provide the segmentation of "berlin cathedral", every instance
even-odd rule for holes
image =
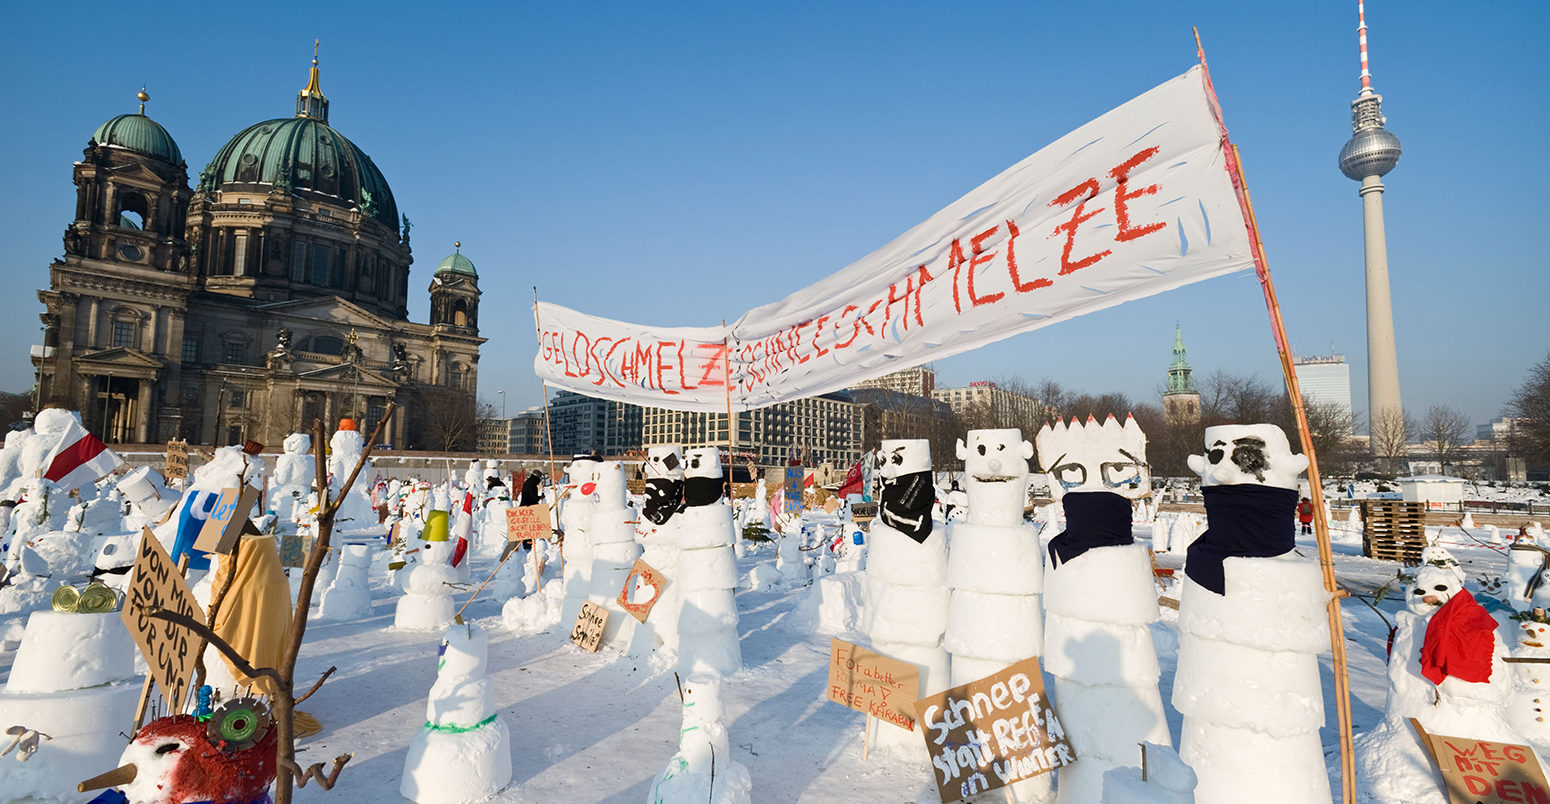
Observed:
[[[401,409],[378,440],[397,448],[448,449],[446,417],[466,416],[470,435],[479,356],[477,272],[468,257],[454,252],[432,273],[429,324],[407,321],[411,222],[400,213],[387,181],[368,155],[331,126],[315,57],[307,86],[297,94],[295,116],[260,121],[233,135],[189,186],[188,168],[172,135],[145,114],[146,93],[140,92],[140,113],[115,116],[98,126],[73,170],[78,204],[64,235],[64,256],[50,264],[49,288],[37,293],[44,306],[45,348],[34,355],[42,401],[80,410],[86,427],[110,443],[150,443],[181,438],[197,444],[280,443],[285,434],[350,417],[368,434],[393,401]]]

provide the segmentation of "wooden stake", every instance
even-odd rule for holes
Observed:
[[[544,408],[545,431],[547,444],[548,460],[550,470],[549,479],[555,494],[555,501],[551,510],[554,515],[554,522],[558,521],[559,492],[558,479],[555,469],[555,460],[551,421],[547,395],[547,383],[541,379],[541,391]],[[542,329],[537,307],[538,303],[537,287],[533,285],[534,305],[535,333],[540,343],[542,342]],[[541,590],[541,577],[542,565],[537,561],[536,541],[534,545],[535,564],[538,568],[538,586]],[[563,577],[564,570],[564,548],[561,544],[560,559],[560,570]]]
[[[867,715],[864,720],[863,735],[862,761],[867,761],[868,758],[870,734],[873,727],[873,723],[874,719],[871,715]]]
[[[1338,730],[1341,750],[1342,799],[1345,804],[1355,803],[1355,779],[1348,667],[1340,602],[1341,597],[1335,574],[1319,473],[1303,402],[1281,313],[1271,277],[1257,220],[1247,186],[1238,149],[1230,142],[1225,125],[1218,116],[1227,169],[1235,187],[1248,232],[1257,274],[1260,281],[1289,398],[1297,425],[1300,445],[1309,462],[1307,471],[1319,557],[1325,589],[1330,595],[1327,609],[1331,643]],[[1194,29],[1197,51],[1214,112],[1219,115],[1219,109],[1197,29]]]

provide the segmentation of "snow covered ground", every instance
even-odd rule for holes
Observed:
[[[682,719],[674,674],[625,657],[620,645],[607,645],[593,655],[569,643],[569,623],[536,633],[514,634],[503,625],[498,600],[478,599],[465,615],[490,633],[489,666],[499,715],[510,727],[514,780],[494,801],[647,802],[650,784],[676,750]],[[730,678],[723,692],[733,757],[752,772],[755,802],[938,801],[925,751],[912,760],[873,753],[861,761],[863,716],[824,699],[830,637],[792,628],[796,608],[811,588],[737,592],[745,669]],[[296,794],[299,802],[396,801],[410,738],[425,721],[425,698],[436,678],[439,633],[391,630],[397,596],[381,574],[373,574],[371,616],[354,622],[312,622],[297,671],[298,686],[305,686],[331,665],[339,670],[303,708],[319,718],[325,731],[300,743],[302,763],[325,762],[343,751],[355,754],[332,792],[310,786]],[[1358,734],[1380,722],[1384,710],[1387,625],[1361,601],[1347,600],[1344,606],[1352,696],[1352,717]],[[1355,594],[1367,594],[1396,576],[1398,564],[1361,558],[1359,536],[1335,532],[1336,574]],[[1439,535],[1472,579],[1504,572],[1504,549],[1488,544],[1485,529],[1444,528]],[[1169,701],[1177,658],[1176,611],[1166,608],[1154,634],[1162,667],[1162,700]],[[1339,755],[1328,653],[1322,659],[1327,718],[1322,737],[1338,801]],[[776,560],[772,546],[738,559],[740,574]],[[1390,617],[1400,606],[1398,584],[1378,606]],[[1178,713],[1168,706],[1169,727],[1177,743],[1181,723]],[[1317,551],[1310,537],[1299,537],[1298,550],[1311,558]],[[8,674],[15,652],[0,654],[0,672]],[[1135,528],[1138,541],[1150,539],[1150,525]],[[1163,566],[1177,566],[1179,557],[1163,554]],[[80,779],[108,768],[80,768]],[[840,637],[863,642],[859,633]]]

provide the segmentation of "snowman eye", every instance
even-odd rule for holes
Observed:
[[[1418,587],[1413,592],[1413,594],[1418,596],[1426,594],[1425,590]]]
[[[170,742],[160,745],[155,750],[156,755],[165,755],[176,751],[181,748],[181,744],[174,742]]]
[[[1434,586],[1435,591],[1444,592],[1448,590],[1448,587],[1445,585],[1439,584]]]
[[[981,444],[978,447],[978,452],[981,456],[985,455],[987,451],[985,445]]]

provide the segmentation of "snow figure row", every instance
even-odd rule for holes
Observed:
[[[281,523],[293,523],[299,513],[298,508],[304,508],[316,482],[316,471],[315,458],[311,453],[312,442],[309,435],[301,433],[292,433],[283,440],[283,453],[276,460],[268,504],[269,510],[274,512]]]
[[[721,700],[722,677],[714,673],[697,673],[689,675],[682,685],[683,726],[680,733],[680,748],[654,782],[646,799],[646,804],[746,804],[751,800],[751,777],[746,767],[731,758],[729,738],[724,723],[724,708]]]
[[[679,553],[676,579],[680,595],[677,625],[679,672],[684,675],[709,672],[727,676],[743,668],[735,596],[737,577],[733,544],[736,537],[732,519],[732,509],[723,494],[724,478],[717,447],[692,448],[685,452],[684,487],[685,509],[673,519],[680,521],[677,531]]]
[[[1242,801],[1245,791],[1254,790],[1258,801],[1315,804],[1332,800],[1319,730],[1325,721],[1317,655],[1328,647],[1327,594],[1316,563],[1293,555],[1299,476],[1309,464],[1306,456],[1292,453],[1285,434],[1274,425],[1217,425],[1204,430],[1206,454],[1189,456],[1189,467],[1201,476],[1209,529],[1189,546],[1179,614],[1180,646],[1172,700],[1183,719],[1180,755],[1199,776],[1196,799],[1204,804]]]
[[[487,672],[488,636],[473,624],[457,624],[447,628],[440,646],[436,680],[428,696],[426,723],[414,734],[407,753],[400,789],[402,796],[418,804],[469,804],[489,799],[510,783],[512,776],[510,736],[506,722],[498,717]]]
[[[1109,771],[1140,764],[1139,742],[1172,748],[1159,687],[1160,670],[1149,627],[1159,616],[1150,558],[1145,545],[1133,542],[1130,500],[1150,494],[1150,472],[1145,458],[1146,438],[1131,417],[1122,426],[1111,414],[1101,425],[1091,417],[1084,423],[1045,425],[1036,436],[1052,494],[1063,506],[1067,528],[1050,541],[1044,589],[1045,618],[1043,667],[1053,678],[1053,699],[1079,762],[1059,770],[1059,801],[1065,804],[1100,801]],[[971,502],[971,519],[978,508]]]
[[[879,517],[872,522],[868,555],[866,606],[863,627],[875,651],[920,667],[920,695],[931,695],[950,687],[948,654],[942,640],[947,629],[949,603],[947,534],[934,526],[931,517],[935,494],[931,481],[929,440],[882,440],[880,450],[882,487]],[[886,726],[879,728],[875,746],[895,752],[919,753],[921,737],[914,732]]]

